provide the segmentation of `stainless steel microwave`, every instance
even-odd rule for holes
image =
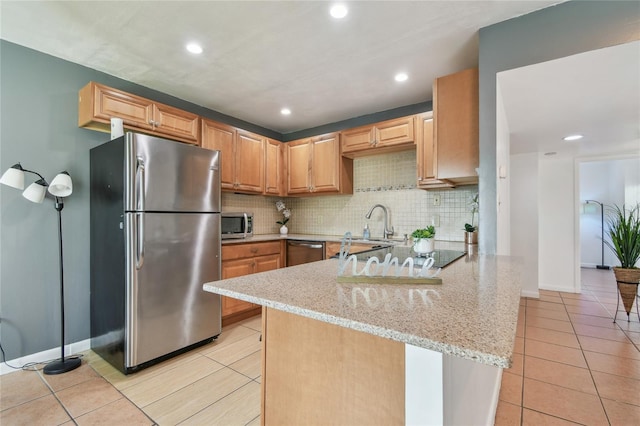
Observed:
[[[245,238],[253,236],[253,213],[241,212],[223,212],[221,215],[221,239]]]

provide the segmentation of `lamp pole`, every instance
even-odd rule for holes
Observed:
[[[596,266],[597,270],[598,269],[610,270],[610,266],[604,265],[604,206],[601,202],[594,200],[586,200],[587,204],[591,203],[595,203],[599,205],[601,209],[601,264]]]
[[[65,343],[65,328],[64,297],[64,278],[63,255],[62,228],[62,219],[61,212],[64,206],[63,199],[55,195],[55,208],[57,212],[58,222],[59,261],[60,283],[60,298],[61,302],[60,306],[61,312],[61,356],[60,360],[52,362],[46,365],[43,370],[45,374],[51,375],[64,373],[73,370],[81,365],[81,358],[65,358],[65,351],[64,347]]]

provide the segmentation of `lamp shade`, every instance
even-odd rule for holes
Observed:
[[[42,203],[44,199],[46,193],[47,183],[44,179],[40,179],[32,184],[23,192],[23,197],[35,203]]]
[[[70,196],[73,190],[73,186],[71,178],[68,172],[64,171],[55,176],[55,177],[49,186],[48,191],[53,195],[57,197],[65,197]]]
[[[20,190],[24,189],[24,171],[19,162],[10,168],[6,170],[0,179],[0,183]]]

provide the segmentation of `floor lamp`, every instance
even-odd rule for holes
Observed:
[[[595,203],[599,205],[600,205],[601,211],[601,257],[601,264],[596,266],[597,269],[603,269],[608,270],[611,268],[608,266],[604,265],[604,206],[601,202],[593,200],[586,200],[587,204],[591,203]]]
[[[61,319],[61,358],[44,366],[44,373],[49,375],[65,373],[74,369],[80,366],[81,362],[80,358],[65,358],[65,330],[64,307],[64,284],[63,261],[62,226],[62,221],[61,212],[64,206],[63,199],[71,194],[73,189],[72,181],[70,175],[65,171],[56,175],[50,185],[46,181],[39,173],[29,170],[23,168],[19,162],[7,170],[0,179],[0,183],[20,190],[24,189],[24,184],[25,172],[36,175],[40,178],[33,183],[23,192],[23,196],[30,201],[36,203],[42,203],[45,197],[47,189],[50,194],[54,196],[54,207],[58,214],[59,269],[60,273],[60,297]]]

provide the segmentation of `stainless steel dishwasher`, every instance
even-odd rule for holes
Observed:
[[[287,240],[286,261],[286,266],[293,266],[316,261],[323,260],[325,256],[325,247],[324,242],[315,241]]]

